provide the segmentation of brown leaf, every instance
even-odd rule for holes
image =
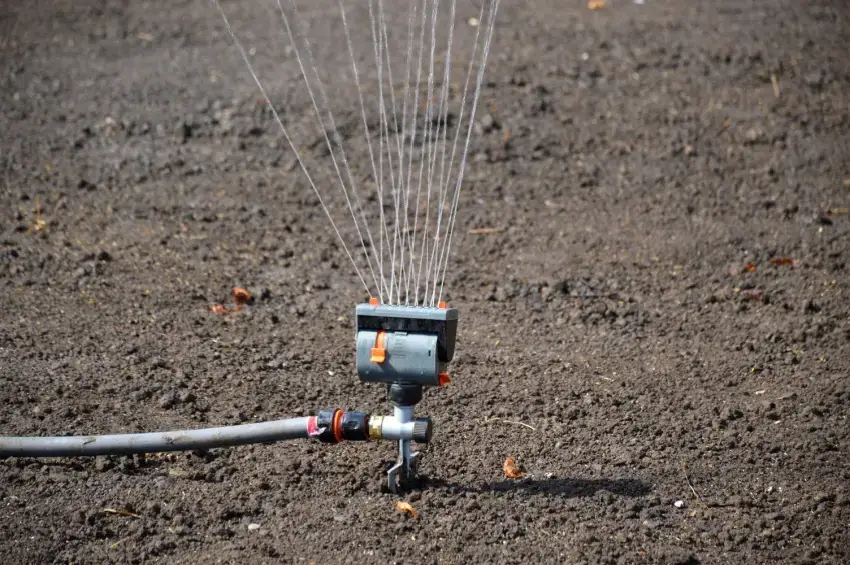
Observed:
[[[411,505],[407,502],[403,501],[397,501],[396,506],[397,510],[405,513],[411,516],[414,520],[418,520],[419,515],[417,510]]]
[[[598,10],[604,8],[606,3],[605,0],[589,0],[588,3],[588,8],[591,10]]]
[[[525,475],[517,465],[513,456],[509,456],[505,461],[503,465],[503,470],[506,477],[510,479],[519,479]]]
[[[237,287],[232,287],[232,298],[235,303],[240,306],[250,303],[253,297],[250,292],[243,288]]]
[[[232,312],[225,306],[220,304],[210,305],[210,311],[215,314],[226,315]]]
[[[755,272],[757,267],[755,264],[751,263],[750,263],[746,265],[744,269],[748,272]]]
[[[778,266],[790,265],[794,265],[795,263],[794,259],[786,257],[775,257],[770,259],[770,261],[773,265]]]

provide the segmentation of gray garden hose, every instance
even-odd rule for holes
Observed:
[[[177,451],[200,450],[255,443],[265,443],[309,437],[310,417],[301,417],[267,422],[205,429],[132,434],[59,437],[0,437],[0,457],[50,457],[116,455]]]

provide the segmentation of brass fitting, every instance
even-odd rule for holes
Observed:
[[[376,416],[374,415],[369,417],[368,436],[370,441],[377,441],[383,439],[382,427],[383,427],[384,416]]]

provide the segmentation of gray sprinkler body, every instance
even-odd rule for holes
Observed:
[[[458,310],[449,308],[417,307],[376,304],[359,304],[356,308],[356,370],[362,382],[402,383],[424,386],[442,386],[446,368],[453,356],[458,322]]]

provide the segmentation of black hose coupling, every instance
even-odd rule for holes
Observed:
[[[368,425],[369,417],[366,413],[360,412],[344,412],[340,424],[343,439],[349,441],[368,441]]]
[[[334,431],[334,423],[337,414],[341,410],[333,409],[328,410],[320,410],[316,417],[316,425],[318,433],[317,438],[321,443],[338,443],[338,440]]]
[[[361,412],[348,412],[337,409],[335,410],[320,410],[316,417],[317,438],[321,443],[339,443],[343,441],[368,441],[369,414]]]

